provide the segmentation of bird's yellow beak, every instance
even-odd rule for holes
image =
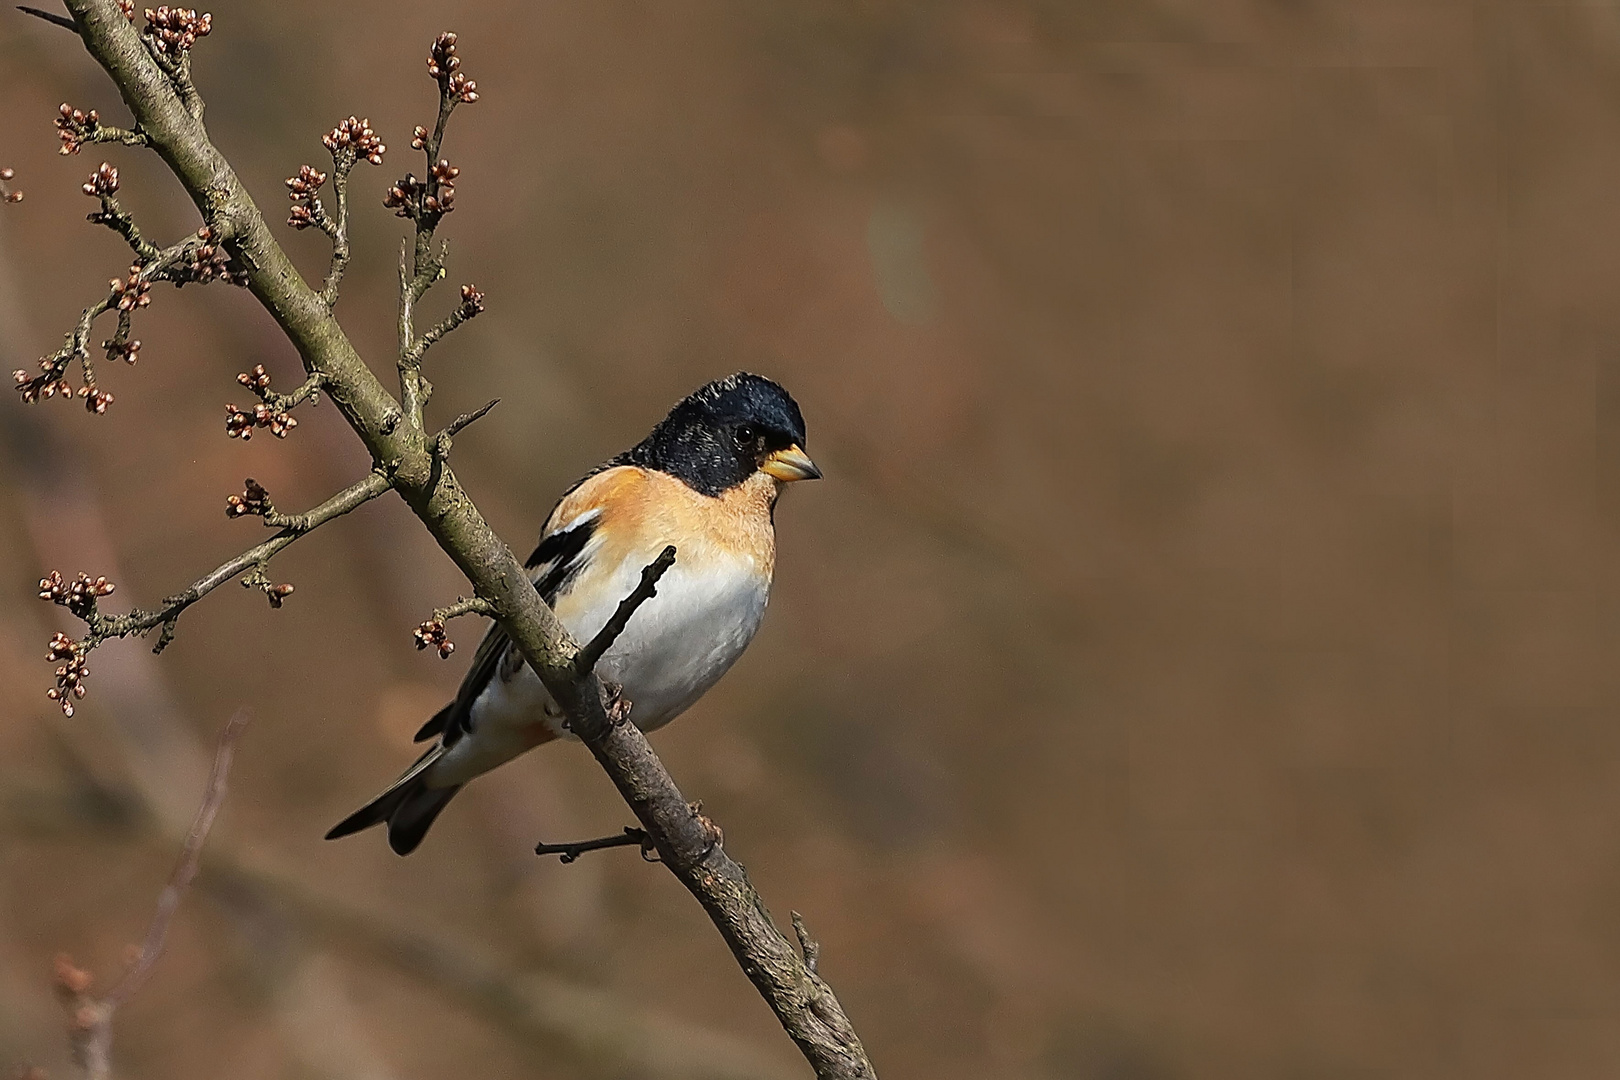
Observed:
[[[796,444],[773,453],[760,465],[762,471],[783,482],[818,479],[822,477],[821,471],[800,447]]]

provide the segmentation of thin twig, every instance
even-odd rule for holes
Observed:
[[[45,11],[34,7],[19,5],[18,10],[52,24],[72,31],[77,32],[77,27],[73,20],[66,16]]]
[[[590,674],[605,653],[623,632],[638,608],[656,595],[656,586],[660,578],[675,563],[677,550],[673,544],[665,547],[658,557],[644,568],[638,586],[623,600],[598,634],[575,655],[576,670],[582,675]]]
[[[354,509],[389,490],[388,479],[379,473],[373,473],[304,514],[279,518],[285,524],[277,534],[222,564],[181,592],[169,597],[152,610],[134,609],[124,615],[112,616],[99,614],[92,607],[86,620],[87,632],[77,653],[80,659],[106,640],[162,629],[153,651],[161,652],[172,640],[176,623],[186,609],[238,574],[261,575],[273,556],[290,544],[319,526]]]
[[[409,423],[418,431],[423,430],[422,414],[426,401],[420,367],[423,354],[434,342],[483,310],[481,304],[463,305],[418,340],[415,333],[415,306],[432,286],[442,278],[447,258],[448,245],[441,243],[436,253],[433,242],[438,225],[453,207],[455,168],[441,175],[439,157],[450,116],[462,100],[476,100],[476,93],[464,96],[454,81],[463,77],[452,74],[460,59],[454,59],[455,34],[444,34],[437,41],[429,64],[439,85],[439,109],[431,134],[419,128],[413,144],[423,151],[426,167],[422,181],[413,185],[402,182],[395,190],[403,196],[397,201],[398,211],[414,222],[414,242],[407,241],[401,253],[399,320],[399,372],[402,407]],[[448,69],[436,66],[442,46],[448,50],[444,55]]]
[[[155,281],[171,281],[180,284],[190,279],[189,271],[178,265],[204,241],[196,234],[166,248],[159,249],[143,240],[128,215],[119,211],[124,221],[107,223],[128,240],[138,256],[130,277],[113,279],[104,298],[83,310],[60,350],[39,361],[40,375],[29,377],[24,369],[13,373],[15,387],[25,402],[72,393],[64,377],[75,358],[80,361],[83,378],[79,396],[86,399],[92,411],[104,411],[112,396],[98,392],[95,372],[90,358],[89,345],[94,322],[105,312],[119,311],[119,329],[113,341],[120,344],[128,337],[130,312],[147,304],[146,292]]]
[[[319,401],[319,394],[326,384],[326,378],[318,372],[311,375],[299,386],[289,393],[267,393],[260,395],[262,400],[274,410],[285,412],[306,400]]]
[[[336,219],[323,217],[322,227],[332,241],[332,256],[320,295],[328,308],[334,307],[338,299],[342,278],[350,258],[351,250],[348,234],[349,212],[347,193],[347,182],[354,155],[350,152],[349,168],[340,167],[334,157],[333,192],[336,208]]]
[[[180,859],[159,898],[156,911],[145,937],[136,961],[104,999],[113,1009],[127,1002],[148,980],[163,950],[170,927],[181,900],[197,874],[204,845],[226,795],[227,781],[237,742],[252,716],[246,709],[239,709],[227,723],[220,736],[204,797],[181,851]]]
[[[560,856],[560,861],[565,864],[574,862],[585,852],[625,846],[639,846],[644,860],[656,862],[655,846],[650,836],[642,828],[627,826],[622,833],[588,840],[556,844],[538,843],[534,854],[543,856],[555,854]]]
[[[88,220],[104,225],[124,238],[141,264],[153,263],[162,255],[161,250],[144,239],[131,214],[125,210],[112,194],[100,194],[101,209],[89,216]]]
[[[495,398],[471,413],[462,414],[434,436],[432,450],[435,459],[440,461],[447,458],[452,448],[452,437],[485,415],[499,403],[501,399]]]
[[[500,403],[500,398],[491,400],[481,407],[473,412],[460,415],[445,428],[443,434],[447,436],[453,436],[474,422],[480,419]]]
[[[430,618],[418,625],[414,633],[416,647],[420,650],[430,648],[436,649],[442,659],[448,659],[455,650],[455,645],[449,641],[445,623],[453,619],[471,614],[489,617],[495,615],[496,609],[487,599],[477,596],[460,598],[453,604],[435,610]]]
[[[423,356],[435,343],[454,331],[467,321],[476,317],[484,311],[484,294],[473,285],[468,284],[461,287],[462,302],[442,321],[423,334],[410,349],[406,361],[411,366],[419,366]]]
[[[436,620],[444,621],[472,614],[484,616],[494,615],[494,607],[484,598],[475,596],[470,598],[460,598],[455,603],[435,610],[432,617]]]
[[[228,776],[237,743],[251,715],[245,710],[237,710],[222,731],[203,798],[181,850],[176,866],[160,895],[155,912],[136,957],[119,981],[104,996],[91,996],[89,976],[64,957],[57,962],[58,990],[71,1008],[70,1038],[76,1057],[89,1080],[107,1080],[111,1075],[112,1023],[116,1013],[147,982],[162,954],[177,910],[199,870],[203,848],[226,795]]]

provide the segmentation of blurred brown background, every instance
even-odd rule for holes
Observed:
[[[781,509],[779,578],[765,630],[731,676],[656,743],[689,795],[702,798],[782,921],[797,907],[825,943],[825,967],[885,1077],[1044,1079],[1613,1076],[1620,1060],[1620,688],[1615,679],[1620,491],[1620,17],[1613,6],[1348,0],[944,0],[908,3],[232,3],[195,56],[211,129],[269,215],[284,213],[283,176],[326,157],[317,136],[350,111],[369,116],[391,147],[385,166],[356,170],[356,251],[339,314],[375,367],[389,371],[399,222],[377,204],[388,180],[421,164],[406,143],[433,106],[423,61],[432,33],[454,27],[484,100],[458,114],[446,151],[462,170],[450,275],[486,290],[491,310],[431,356],[440,419],[500,395],[502,406],[456,442],[457,469],[498,530],[525,548],[557,492],[704,380],[745,366],[781,378],[801,400],[826,482],[792,490]],[[808,1074],[689,896],[627,851],[563,866],[531,856],[532,843],[613,832],[629,817],[580,748],[551,747],[471,787],[412,859],[396,860],[376,833],[330,845],[320,835],[409,761],[408,735],[454,688],[478,629],[449,664],[410,649],[410,629],[462,583],[398,504],[377,503],[289,550],[272,570],[299,590],[281,612],[232,587],[191,611],[165,656],[114,643],[92,657],[91,695],[71,722],[53,712],[43,645],[59,613],[31,597],[43,569],[113,574],[124,604],[156,600],[260,536],[219,511],[247,474],[302,509],[366,467],[333,409],[305,410],[290,440],[227,441],[220,410],[254,362],[291,385],[297,358],[248,297],[219,285],[156,292],[137,369],[103,369],[118,404],[101,420],[59,403],[0,408],[0,1059],[69,1071],[47,969],[60,949],[108,976],[146,924],[214,734],[238,701],[256,709],[209,866],[153,983],[119,1017],[115,1059],[128,1078],[789,1077]],[[0,209],[0,350],[7,370],[42,356],[128,255],[113,235],[83,224],[82,176],[108,158],[148,231],[168,242],[198,222],[155,158],[119,147],[58,158],[50,119],[61,100],[124,119],[115,94],[68,33],[0,12],[0,152],[28,199]],[[312,277],[324,267],[321,237],[277,229]]]

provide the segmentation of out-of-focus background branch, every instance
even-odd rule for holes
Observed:
[[[267,210],[337,117],[363,114],[399,149],[420,117],[420,43],[451,24],[478,53],[482,104],[459,114],[447,147],[464,173],[446,233],[489,310],[432,351],[439,422],[500,396],[504,404],[456,440],[457,471],[503,536],[520,545],[569,480],[636,438],[681,392],[743,365],[780,377],[803,401],[826,482],[783,502],[779,583],[764,631],[736,671],[657,744],[771,897],[792,898],[826,946],[821,961],[887,1077],[1587,1076],[1612,1069],[1620,1026],[1614,639],[1614,358],[1620,351],[1620,20],[1604,6],[924,2],[874,5],[379,4],[215,4],[228,27],[195,53],[211,130]],[[287,508],[309,507],[368,467],[332,410],[304,408],[289,440],[226,441],[219,410],[254,363],[296,387],[298,363],[247,296],[217,288],[154,293],[135,368],[98,365],[117,402],[103,418],[53,403],[0,414],[0,1058],[67,1068],[48,962],[59,949],[104,972],[139,938],[206,773],[205,742],[223,703],[249,702],[258,716],[195,896],[154,979],[119,1015],[121,1076],[508,1077],[803,1075],[803,1068],[678,885],[622,852],[563,866],[528,854],[536,840],[607,834],[624,823],[622,805],[586,755],[552,747],[471,787],[412,859],[318,837],[410,756],[409,735],[451,690],[462,666],[410,649],[410,628],[464,585],[402,508],[381,499],[277,557],[277,575],[299,587],[281,612],[235,588],[197,607],[164,657],[118,642],[95,652],[95,690],[69,722],[46,699],[42,643],[61,612],[32,598],[42,571],[107,573],[129,600],[156,597],[261,535],[219,508],[252,475]],[[31,366],[128,251],[117,236],[85,224],[80,182],[104,158],[122,170],[121,200],[156,237],[182,236],[199,222],[156,160],[112,145],[61,159],[51,123],[62,100],[127,122],[101,75],[61,29],[0,15],[0,155],[28,196],[0,212],[0,369]],[[392,352],[398,222],[379,205],[389,170],[356,171],[341,317],[369,357]],[[313,280],[327,268],[323,236],[279,233]],[[429,298],[425,325],[456,302]]]

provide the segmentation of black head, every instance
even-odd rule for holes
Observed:
[[[763,470],[783,481],[819,478],[820,473],[802,451],[806,438],[802,414],[790,394],[776,382],[758,375],[739,373],[707,384],[678,403],[642,442],[622,456],[621,460],[671,474],[704,495],[716,496]]]

